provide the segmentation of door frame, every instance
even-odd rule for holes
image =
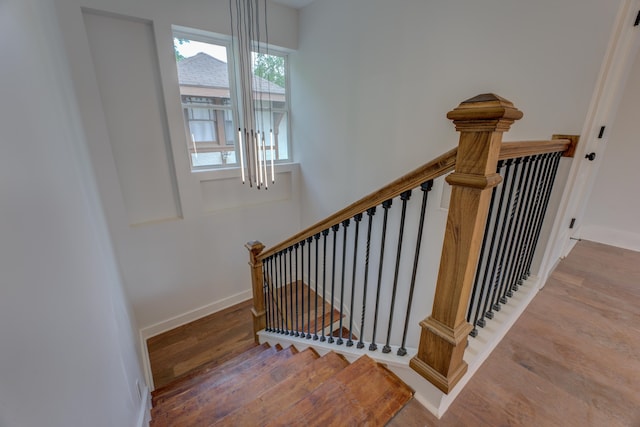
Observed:
[[[580,237],[582,221],[599,169],[599,162],[585,160],[586,153],[596,152],[596,158],[601,158],[605,150],[609,132],[598,138],[602,125],[610,128],[613,124],[627,81],[640,47],[640,25],[634,27],[640,8],[640,0],[621,0],[608,45],[582,130],[580,139],[551,232],[549,242],[541,263],[542,286],[557,263],[571,251]],[[575,217],[575,226],[570,229],[570,224]]]

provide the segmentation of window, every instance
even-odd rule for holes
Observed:
[[[241,94],[234,84],[234,64],[230,63],[232,43],[228,40],[204,35],[200,32],[190,33],[186,30],[174,31],[174,46],[178,71],[178,77],[188,145],[188,149],[192,170],[203,170],[221,167],[232,167],[239,166],[237,135],[239,113],[236,100],[248,95]],[[287,54],[271,51],[267,54],[253,54],[253,98],[256,102],[257,120],[263,129],[273,129],[274,150],[267,150],[266,155],[269,161],[273,155],[275,161],[285,161],[290,159],[287,81]]]

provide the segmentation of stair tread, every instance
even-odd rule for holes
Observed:
[[[267,320],[275,330],[280,330],[281,326],[289,330],[298,330],[298,332],[322,335],[322,326],[330,326],[331,314],[331,305],[323,301],[322,297],[318,295],[307,285],[299,280],[299,289],[298,298],[295,300],[295,283],[289,284],[282,287],[282,292],[290,295],[293,290],[295,302],[293,304],[293,310],[298,309],[297,315],[288,312],[291,310],[291,300],[286,306],[286,310],[283,310],[281,305],[284,304],[284,297],[281,302],[280,288],[270,297],[268,293],[266,298],[270,298],[276,312],[275,324],[271,324],[272,319]],[[340,319],[340,311],[334,308],[333,313],[334,323]],[[305,306],[309,310],[308,314]],[[287,314],[285,322],[285,313]]]
[[[213,362],[189,373],[164,386],[157,389],[152,392],[152,403],[154,407],[176,395],[185,392],[195,385],[204,381],[211,381],[218,377],[231,374],[248,368],[259,363],[278,351],[278,348],[272,347],[266,343],[259,346],[254,347],[243,353],[221,364],[217,364]]]
[[[394,374],[365,355],[333,377],[277,417],[264,424],[270,426],[292,425],[291,423],[308,426],[371,425],[369,426],[383,425],[397,413],[413,396],[413,391]]]
[[[343,357],[333,352],[329,352],[322,357],[313,361],[303,370],[291,375],[283,381],[264,391],[254,399],[245,404],[218,421],[215,425],[222,426],[259,426],[294,404],[350,364]]]
[[[319,357],[315,350],[309,349],[299,353],[291,346],[270,357],[267,364],[260,369],[255,368],[226,378],[213,384],[206,384],[202,387],[198,387],[184,399],[176,400],[170,408],[159,409],[153,416],[155,422],[154,426],[174,426],[178,420],[181,427],[209,425],[236,409],[244,403],[253,399],[265,389],[269,388],[296,372],[303,370],[313,360]]]
[[[152,418],[162,413],[172,412],[175,408],[185,404],[195,397],[231,380],[244,378],[266,369],[281,360],[286,360],[298,352],[293,346],[283,350],[278,346],[272,349],[269,349],[242,363],[229,369],[215,369],[199,381],[192,384],[187,389],[181,389],[179,393],[173,395],[163,400],[151,409]]]

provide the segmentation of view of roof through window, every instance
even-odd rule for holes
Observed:
[[[223,41],[218,42],[203,42],[181,37],[174,37],[174,45],[190,160],[193,170],[239,166],[239,156],[237,140],[237,120],[239,112],[236,107],[238,97],[247,96],[239,93],[229,78],[233,69],[229,63],[232,59],[230,44]],[[264,128],[273,129],[273,147],[267,146],[263,156],[269,161],[272,157],[276,161],[289,160],[288,109],[286,98],[286,57],[278,54],[253,54],[253,96],[258,114],[257,120],[264,124]]]

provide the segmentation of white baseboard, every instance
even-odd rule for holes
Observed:
[[[438,418],[443,415],[472,377],[509,331],[536,295],[540,287],[540,278],[533,276],[525,281],[510,299],[508,304],[504,304],[501,310],[494,313],[494,318],[487,322],[486,328],[481,328],[477,337],[469,339],[469,343],[464,355],[464,359],[468,365],[467,371],[460,381],[449,394],[444,397],[439,408]]]
[[[151,419],[150,413],[151,407],[151,398],[150,393],[148,387],[144,387],[144,390],[141,397],[140,404],[137,421],[135,425],[137,427],[148,427]]]
[[[187,312],[146,327],[141,328],[141,334],[146,339],[191,322],[234,305],[252,298],[252,291],[250,289],[239,293],[208,304],[199,308]]]
[[[239,293],[208,304],[201,307],[173,317],[149,326],[140,329],[139,333],[143,358],[143,362],[146,382],[153,391],[154,387],[146,342],[149,338],[207,316],[244,301],[252,298],[252,290],[250,289]]]
[[[640,234],[631,232],[618,230],[595,225],[586,225],[580,228],[579,234],[581,239],[592,241],[618,247],[635,251],[640,251]]]

